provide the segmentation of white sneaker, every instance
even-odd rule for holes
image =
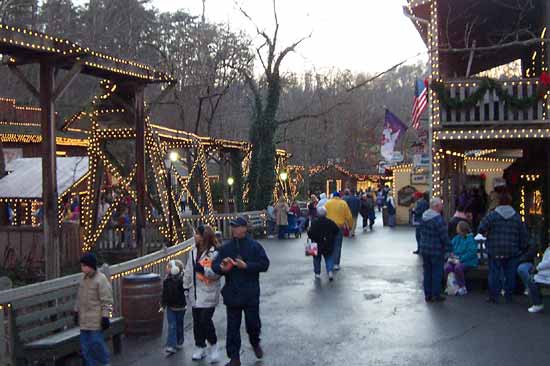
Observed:
[[[176,353],[178,351],[173,347],[166,347],[164,350],[164,351],[167,355],[171,355]]]
[[[525,297],[526,296],[529,296],[529,289],[526,288],[524,292]]]
[[[537,313],[542,311],[543,309],[544,311],[544,305],[533,305],[527,310],[531,313]]]
[[[195,346],[194,349],[192,356],[192,360],[196,361],[204,359],[206,356],[206,348],[202,348]]]
[[[467,295],[468,291],[467,291],[466,287],[462,287],[457,291],[457,295],[462,296],[463,296]]]
[[[334,265],[334,270],[336,271],[340,270],[340,265]]]
[[[329,281],[333,281],[334,277],[333,272],[329,272],[328,275]]]
[[[321,275],[319,274],[315,274],[315,279],[321,279]]]
[[[182,345],[176,345],[176,349],[178,350],[182,350],[184,347],[183,343]]]
[[[220,360],[220,355],[218,346],[216,344],[208,347],[208,352],[207,350],[208,355],[207,360],[209,363],[218,363]]]

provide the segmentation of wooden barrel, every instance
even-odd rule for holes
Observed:
[[[152,273],[131,275],[123,277],[121,293],[122,314],[125,319],[126,329],[125,333],[128,335],[141,335],[158,334],[162,332],[163,324],[163,313],[159,311],[162,292],[162,284],[161,277],[157,274]]]

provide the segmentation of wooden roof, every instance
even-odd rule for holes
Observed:
[[[517,9],[494,1],[464,0],[437,0],[437,6],[441,72],[443,77],[461,77],[465,75],[467,68],[470,54],[469,49],[475,39],[477,49],[514,41],[521,41],[540,36],[543,26],[543,7],[545,0],[537,0],[533,2],[534,8],[522,13],[521,20]],[[471,75],[520,59],[526,60],[530,57],[535,49],[541,45],[531,45],[507,47],[494,50],[476,50],[470,74]],[[404,12],[413,22],[428,47],[428,25],[431,18],[429,1],[421,0],[410,0],[408,5],[404,7]],[[518,34],[513,34],[516,27],[526,30]],[[509,34],[509,38],[504,37]]]
[[[36,63],[42,60],[55,60],[56,66],[60,68],[70,70],[76,63],[82,63],[82,73],[100,78],[118,81],[134,81],[142,83],[172,83],[176,80],[165,73],[154,69],[150,66],[134,61],[119,58],[96,51],[69,40],[45,34],[21,27],[0,24],[0,53],[9,56],[8,63],[17,65],[21,64]]]

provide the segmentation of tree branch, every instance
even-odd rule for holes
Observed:
[[[326,110],[318,113],[311,113],[298,115],[284,120],[280,121],[277,122],[279,126],[286,125],[305,119],[311,118],[312,119],[321,117],[328,114],[338,107],[345,105],[349,105],[351,103],[347,102],[338,102]]]
[[[312,37],[312,33],[311,33],[307,36],[303,37],[282,51],[277,58],[274,69],[274,71],[278,73],[279,71],[280,66],[284,58],[291,52],[295,51],[296,47],[306,40],[311,38]]]
[[[515,41],[492,46],[476,47],[475,50],[476,52],[483,51],[492,51],[499,50],[504,48],[515,47],[521,46],[526,47],[538,44],[544,42],[550,42],[550,38],[533,38],[528,40],[520,41]],[[471,47],[466,48],[439,48],[439,52],[452,53],[458,53],[469,52],[474,49]]]

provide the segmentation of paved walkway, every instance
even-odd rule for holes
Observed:
[[[263,344],[266,355],[263,361],[256,361],[243,331],[243,365],[290,366],[331,365],[422,365],[447,366],[490,365],[509,366],[546,364],[550,358],[550,315],[527,313],[527,298],[519,298],[516,305],[487,305],[482,293],[474,293],[462,298],[449,298],[445,304],[425,304],[420,288],[421,274],[421,261],[411,253],[415,246],[413,231],[408,228],[388,229],[377,226],[374,232],[358,233],[357,238],[344,241],[342,268],[333,284],[328,282],[325,275],[320,283],[314,280],[311,259],[303,256],[304,239],[283,241],[268,240],[263,243],[271,259],[271,270],[262,277],[262,298]],[[186,331],[185,350],[167,359],[161,354],[161,339],[129,339],[125,341],[124,354],[114,360],[113,365],[205,365],[191,361],[193,339],[190,327]],[[220,305],[215,317],[221,344],[225,346],[225,308]]]

